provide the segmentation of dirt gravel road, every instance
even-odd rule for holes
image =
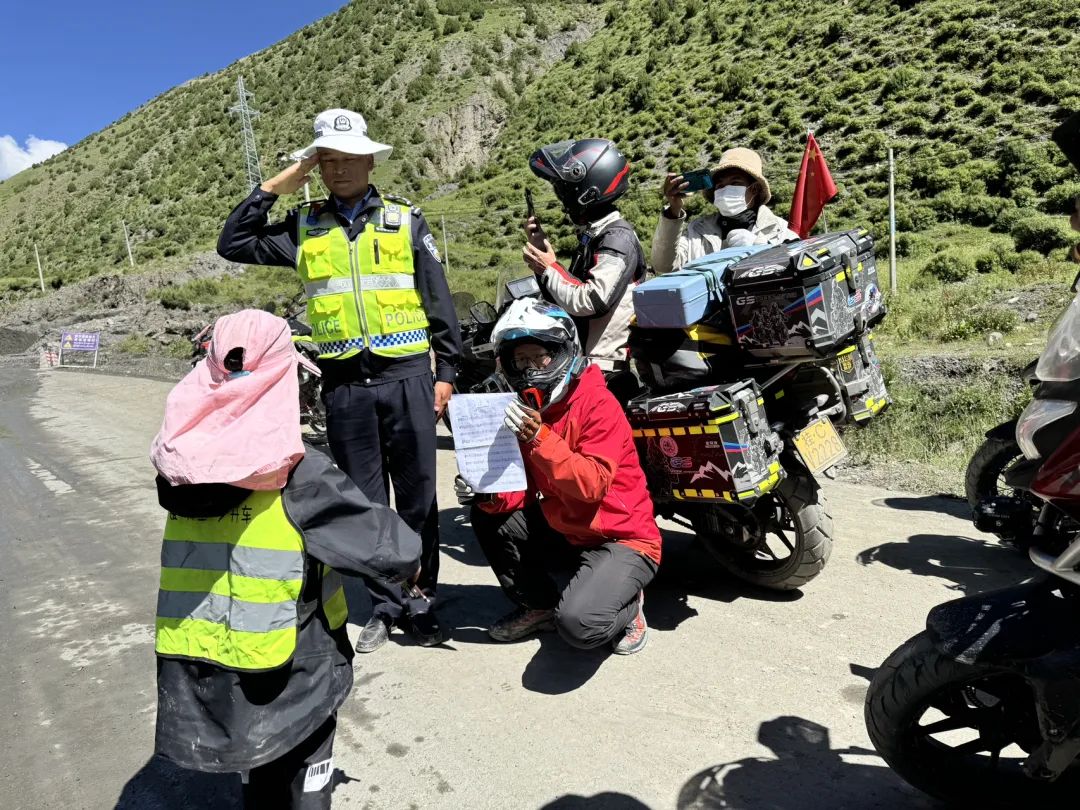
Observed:
[[[336,748],[335,807],[404,810],[408,808],[743,808],[756,810],[914,808],[933,806],[894,776],[872,752],[862,724],[862,700],[871,671],[895,646],[920,629],[929,606],[968,592],[1012,582],[1030,571],[1019,555],[977,536],[956,502],[826,481],[838,538],[824,573],[799,593],[780,595],[752,590],[719,573],[680,530],[668,531],[663,575],[646,593],[652,637],[644,653],[627,658],[571,651],[553,634],[514,645],[489,644],[484,629],[508,607],[481,556],[452,494],[453,456],[445,436],[439,458],[444,550],[440,615],[454,628],[451,641],[439,649],[420,649],[399,633],[378,653],[357,659],[357,686],[342,711]],[[156,504],[147,448],[159,422],[168,383],[100,375],[0,368],[0,600],[6,620],[0,623],[0,791],[5,809],[237,807],[238,778],[191,774],[151,758],[155,704],[152,634],[162,514]],[[354,600],[354,619],[365,619],[363,600]]]

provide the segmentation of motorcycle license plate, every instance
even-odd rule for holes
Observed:
[[[825,418],[819,418],[795,435],[794,441],[801,457],[811,473],[817,473],[834,465],[847,456],[847,451],[832,422]]]

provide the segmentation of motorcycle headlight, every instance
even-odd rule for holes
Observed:
[[[1077,407],[1077,403],[1068,401],[1035,399],[1031,402],[1018,419],[1016,431],[1016,439],[1025,457],[1030,460],[1037,460],[1041,455],[1034,442],[1034,436],[1042,428],[1073,413]]]

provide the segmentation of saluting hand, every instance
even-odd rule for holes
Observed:
[[[313,156],[292,164],[278,174],[262,183],[260,187],[263,191],[277,195],[291,194],[302,188],[309,180],[309,174],[318,164],[318,155]]]

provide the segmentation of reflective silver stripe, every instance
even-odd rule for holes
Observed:
[[[304,284],[305,294],[308,299],[316,298],[322,296],[351,292],[354,290],[352,278],[346,277],[333,277],[325,280],[311,282]]]
[[[159,590],[157,616],[163,618],[203,620],[224,625],[234,630],[249,632],[268,632],[295,627],[298,621],[296,601],[269,603],[257,603],[239,600],[220,594]]]
[[[228,571],[239,576],[276,580],[298,580],[304,577],[304,558],[302,552],[237,546],[229,543],[210,543],[173,540],[166,540],[163,544],[161,556],[162,567],[221,571]]]
[[[409,274],[377,274],[375,275],[361,275],[360,280],[360,290],[401,290],[416,289],[415,275]]]

